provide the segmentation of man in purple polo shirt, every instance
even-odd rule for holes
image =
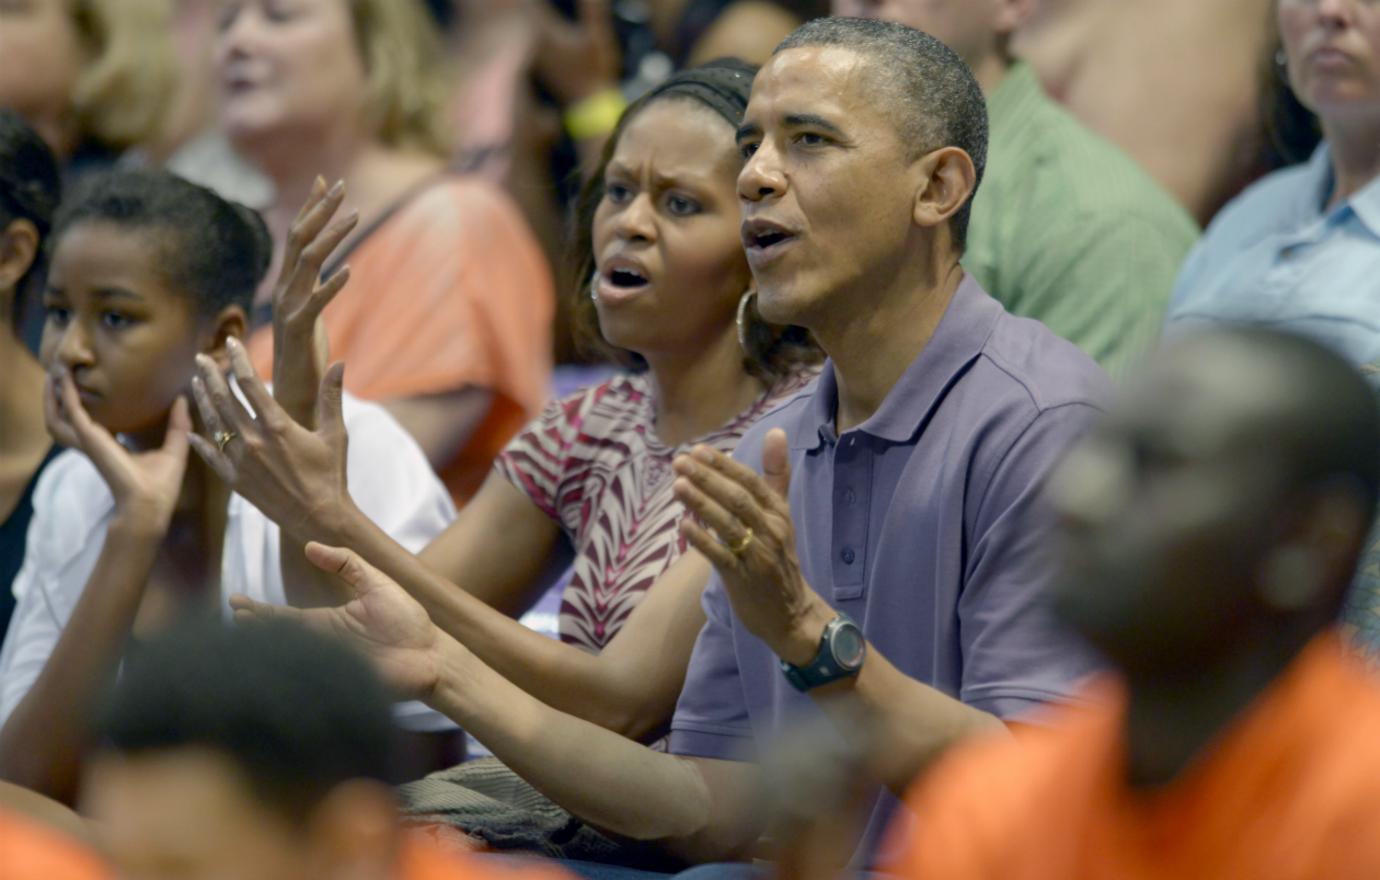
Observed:
[[[1037,602],[1046,573],[1041,551],[1048,521],[1036,504],[1046,474],[1094,418],[1110,389],[1092,360],[1036,322],[1011,317],[960,268],[969,199],[981,175],[986,135],[982,94],[965,67],[923,34],[897,25],[838,18],[807,24],[786,40],[759,74],[739,137],[747,162],[739,180],[747,250],[765,318],[809,327],[831,358],[816,386],[764,418],[742,441],[732,460],[705,448],[677,461],[678,495],[699,522],[686,518],[683,533],[716,567],[703,601],[707,615],[671,727],[670,751],[699,761],[752,760],[753,746],[804,714],[853,704],[881,722],[880,777],[896,791],[953,741],[1068,695],[1090,668],[1087,656],[1054,630]],[[880,830],[891,798],[881,797],[869,831]]]

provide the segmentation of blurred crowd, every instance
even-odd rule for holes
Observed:
[[[1380,876],[1380,502],[1380,3],[1365,0],[0,0],[0,878],[846,877],[985,878],[1366,878]]]

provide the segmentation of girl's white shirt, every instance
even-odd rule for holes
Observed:
[[[44,471],[36,487],[24,561],[12,585],[17,603],[0,656],[0,727],[6,721],[36,681],[74,611],[99,558],[114,508],[113,495],[95,467],[84,454],[70,449],[57,457]],[[451,498],[410,435],[381,406],[345,396],[342,412],[348,433],[347,474],[351,496],[360,510],[409,551],[419,552],[456,517]],[[280,563],[278,526],[241,496],[230,495],[220,572],[221,607],[229,620],[228,597],[236,592],[267,603],[286,604]],[[435,730],[454,726],[448,719],[419,702],[396,705],[396,721],[408,729]]]

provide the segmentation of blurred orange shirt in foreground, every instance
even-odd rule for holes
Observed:
[[[904,877],[951,880],[1148,880],[1356,880],[1380,878],[1380,686],[1346,653],[1335,635],[1316,639],[1266,692],[1172,783],[1157,790],[1134,792],[1125,781],[1124,734],[1125,694],[1114,680],[1102,680],[1088,694],[1095,707],[1059,709],[1048,727],[1023,727],[1014,739],[974,743],[955,752],[914,788],[907,802],[914,815],[899,814],[889,851],[902,853],[891,869]]]
[[[0,811],[0,878],[7,880],[108,880],[114,876],[98,857],[81,844],[52,829],[9,812]]]

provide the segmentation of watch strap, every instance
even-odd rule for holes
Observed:
[[[825,628],[821,636],[819,648],[814,658],[803,666],[796,666],[783,660],[778,661],[783,674],[793,687],[802,692],[857,674],[858,669],[844,667],[835,655],[832,643],[835,631],[845,625],[858,629],[857,625],[847,614],[839,613]]]

